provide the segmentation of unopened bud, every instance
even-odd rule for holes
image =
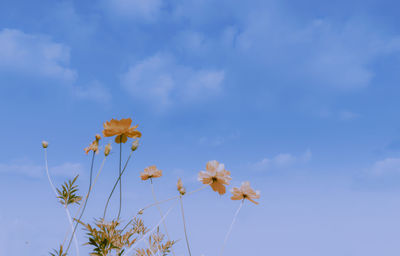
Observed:
[[[181,195],[184,195],[186,192],[186,190],[183,186],[182,180],[179,178],[177,184],[177,189]]]
[[[134,151],[138,148],[139,144],[139,142],[136,138],[136,140],[132,142],[131,150]]]
[[[43,148],[47,148],[48,146],[48,142],[46,141],[42,141],[42,146]]]
[[[104,152],[105,156],[108,156],[111,150],[111,145],[109,142],[105,147],[105,148]]]
[[[98,142],[101,138],[102,137],[98,134],[96,134],[95,138]]]

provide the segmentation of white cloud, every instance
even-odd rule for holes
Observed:
[[[123,19],[132,20],[151,22],[156,21],[161,11],[162,5],[162,0],[145,0],[147,1],[139,0],[103,0],[103,6],[106,12],[114,17]]]
[[[109,104],[111,100],[111,92],[99,82],[97,81],[93,81],[93,82],[86,86],[85,87],[81,87],[77,86],[73,88],[73,93],[76,98],[86,100],[92,100],[101,103],[105,104]]]
[[[375,162],[370,169],[369,172],[374,175],[381,176],[379,175],[392,174],[399,174],[400,172],[400,158],[386,158],[386,159]]]
[[[70,51],[68,47],[62,44],[53,42],[49,37],[37,34],[29,34],[13,29],[4,29],[0,31],[0,70],[3,70],[7,72],[16,72],[30,75],[31,76],[43,77],[55,79],[62,81],[71,82],[75,81],[77,75],[75,71],[69,67]]]
[[[371,24],[371,20],[360,17],[351,17],[344,22],[329,18],[319,19],[302,19],[274,0],[261,2],[256,7],[242,3],[231,5],[227,2],[223,1],[219,3],[225,7],[223,16],[213,10],[216,4],[212,1],[198,1],[194,2],[180,2],[175,8],[174,14],[183,21],[190,22],[192,31],[183,31],[174,42],[178,50],[196,58],[215,58],[219,61],[228,60],[226,65],[235,70],[242,68],[243,63],[251,63],[255,70],[264,70],[269,79],[277,73],[282,83],[303,86],[310,86],[324,89],[328,88],[339,91],[345,91],[362,89],[371,84],[376,72],[373,65],[381,57],[400,52],[400,36],[388,33],[377,24]],[[220,24],[224,22],[227,16],[230,20],[229,25],[216,27],[214,33],[205,33],[204,24]]]
[[[0,163],[0,173],[15,174],[22,175],[35,178],[43,177],[46,175],[45,166],[32,163],[32,162],[26,159],[18,159],[12,161],[8,163]],[[50,166],[49,169],[50,175],[56,177],[72,177],[78,174],[82,173],[83,168],[81,164],[77,163],[66,162],[62,164],[54,166]]]
[[[309,149],[302,154],[298,156],[295,156],[291,154],[285,153],[283,153],[279,154],[274,157],[270,158],[265,158],[259,161],[254,164],[252,164],[252,168],[259,171],[264,171],[268,170],[285,168],[293,166],[293,165],[302,164],[306,163],[310,161],[312,157],[312,153]]]
[[[159,54],[148,58],[130,67],[126,73],[121,76],[121,82],[123,86],[133,97],[144,101],[151,106],[161,109],[170,106],[175,103],[190,103],[203,100],[209,97],[219,94],[222,90],[222,85],[225,74],[223,70],[196,69],[178,64],[172,56]]]

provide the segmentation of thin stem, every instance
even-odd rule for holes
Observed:
[[[107,157],[105,156],[98,171],[95,179],[90,189],[90,193],[96,183],[103,168]],[[84,204],[80,204],[80,205],[77,211],[74,219],[77,219],[81,209],[83,205]],[[68,233],[66,233],[63,244],[64,246],[65,241],[67,238]],[[86,200],[89,194],[87,192],[84,199],[85,200]]]
[[[184,230],[186,241],[188,251],[189,255],[190,256],[191,256],[191,254],[188,238],[187,234],[186,225],[184,214],[183,202],[182,201],[182,196],[179,197],[180,202],[182,217],[183,224],[184,226]]]
[[[222,247],[220,252],[220,256],[224,255],[223,254],[224,249],[229,236],[232,230],[234,224],[238,215],[238,214],[244,203],[244,201],[243,199],[239,206],[235,214],[231,224],[225,237],[225,239]]]
[[[47,155],[47,150],[48,149],[44,148],[45,162],[45,167],[49,183],[55,195],[59,202],[61,202],[61,199],[58,198],[58,194],[54,185],[52,181],[49,173]],[[73,226],[70,213],[67,207],[65,205],[66,215],[67,213],[67,218],[70,224],[71,230],[73,230]],[[77,255],[79,255],[79,251],[78,242],[76,236],[73,236],[74,241],[75,243]]]
[[[108,207],[109,202],[115,189],[118,184],[118,183],[121,178],[121,177],[126,169],[128,163],[132,155],[133,151],[131,151],[131,153],[129,155],[127,160],[121,173],[116,181],[110,194],[107,201],[104,211],[103,215],[103,219],[105,219],[106,212]]]
[[[201,187],[193,191],[186,193],[185,196],[193,194],[202,190],[209,186],[209,184],[205,184],[207,185],[204,185]]]
[[[65,210],[70,224],[71,229],[72,233],[74,229],[72,220],[70,212],[67,206],[68,205],[64,205]],[[79,247],[78,242],[76,236],[76,234],[74,234],[74,243],[76,250],[78,256],[80,255],[79,252]]]
[[[128,222],[122,230],[122,231],[125,230],[128,225],[132,223],[133,219],[139,215],[139,212],[143,212],[143,211],[148,209],[152,207],[172,200],[180,198],[178,197],[180,196],[176,196],[163,200],[159,201],[155,203],[150,204],[140,209],[139,209],[138,213],[136,213],[134,217]],[[185,196],[190,195],[192,194],[200,191],[207,187],[209,185],[205,185],[200,188],[190,192],[186,193]]]
[[[80,221],[86,208],[87,203],[90,193],[92,186],[92,177],[93,169],[95,154],[97,152],[93,151],[92,159],[91,164],[90,173],[90,177],[89,186],[86,198],[85,199],[84,205],[81,213],[75,225],[75,227],[73,231],[72,235],[73,237],[74,236],[78,225],[79,225],[79,221]],[[69,242],[65,253],[67,254],[68,251],[70,247],[72,240],[72,236],[70,240]]]
[[[120,137],[120,153],[119,170],[119,178],[120,176],[119,183],[120,196],[119,201],[119,208],[118,212],[117,219],[119,219],[121,211],[122,201],[122,181],[121,170],[122,148],[122,134]]]
[[[137,245],[147,237],[147,235],[148,235],[154,232],[156,228],[158,228],[161,223],[163,223],[165,218],[167,217],[170,212],[175,206],[176,204],[175,204],[169,208],[169,209],[155,226],[149,231],[142,236],[138,241],[134,243],[132,247],[131,247],[122,254],[122,256],[128,255],[132,250],[136,248]]]
[[[57,199],[58,199],[58,195],[55,187],[50,177],[50,176],[48,168],[47,154],[47,150],[46,148],[44,149],[45,155],[44,153],[45,157],[45,167],[48,179],[48,180],[53,191]]]
[[[154,189],[154,185],[152,181],[152,178],[150,178],[151,182],[151,186],[152,190],[153,198],[155,202],[156,204],[157,202],[157,200],[156,195]],[[169,241],[171,241],[167,228],[166,223],[165,225],[165,221],[163,221],[163,226],[165,230],[165,232]],[[160,217],[162,217],[162,215],[163,215],[161,210],[158,204],[156,205],[158,210],[160,214]],[[174,256],[175,256],[175,253],[172,247],[171,246],[171,250]]]

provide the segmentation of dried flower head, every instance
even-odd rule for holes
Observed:
[[[258,204],[259,203],[253,200],[254,199],[259,199],[260,197],[260,192],[258,191],[254,191],[250,186],[250,182],[247,181],[242,183],[240,188],[233,188],[230,192],[234,195],[230,198],[233,200],[242,200],[247,199],[252,202],[256,204]]]
[[[64,205],[65,206],[76,203],[79,204],[79,201],[83,200],[81,196],[77,196],[76,193],[78,191],[78,187],[75,183],[79,175],[77,175],[73,180],[69,180],[68,183],[66,182],[62,185],[61,190],[57,188],[58,198],[60,199],[60,203]]]
[[[48,142],[46,141],[42,141],[42,146],[43,148],[47,148],[48,146]]]
[[[179,178],[177,182],[177,189],[181,195],[184,195],[186,192],[186,190],[183,186],[182,180]]]
[[[110,143],[108,143],[105,147],[104,152],[105,156],[108,156],[111,150],[111,148],[112,148]]]
[[[123,119],[119,120],[113,119],[104,123],[103,125],[104,129],[103,132],[103,136],[108,137],[116,136],[115,141],[117,143],[123,143],[127,142],[127,137],[134,138],[139,138],[141,137],[141,133],[135,129],[139,126],[138,125],[130,127],[132,122],[131,118],[126,118],[128,119]]]
[[[139,144],[139,140],[137,139],[132,142],[131,150],[134,151],[138,148]]]
[[[158,170],[155,165],[151,166],[150,166],[144,169],[144,171],[140,173],[140,176],[142,180],[146,180],[150,178],[154,178],[161,177],[162,175],[162,170]]]
[[[97,140],[97,136],[96,134],[96,138],[88,147],[87,146],[84,150],[87,155],[90,151],[92,151],[97,153],[98,152],[99,140]]]
[[[220,164],[215,160],[211,160],[213,161],[209,161],[206,165],[206,171],[200,171],[198,175],[198,180],[202,182],[203,184],[207,184],[210,185],[213,190],[218,192],[220,195],[225,194],[226,190],[226,189],[224,185],[229,185],[230,180],[232,179],[230,176],[230,172],[226,170],[225,169],[224,164]]]

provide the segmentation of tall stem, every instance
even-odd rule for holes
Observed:
[[[244,203],[244,201],[243,199],[239,206],[234,216],[231,224],[225,237],[224,242],[219,255],[222,256],[223,254],[224,249],[227,241],[232,230],[234,224],[239,213],[239,212],[241,209]]]
[[[152,178],[150,178],[151,182],[151,186],[152,190],[153,198],[155,202],[156,204],[157,202],[157,200],[156,195],[154,189],[154,185],[152,181]],[[163,225],[165,230],[165,232],[169,241],[171,241],[167,228],[166,223],[165,225],[165,221],[163,221]],[[156,205],[161,217],[163,216],[162,212],[158,204]],[[174,256],[175,256],[175,253],[172,247],[171,246],[171,250]]]
[[[93,183],[90,189],[90,193],[91,191],[95,185],[103,168],[107,157],[105,156],[98,171]],[[74,219],[77,219],[81,209],[83,205],[84,204],[80,204],[80,205],[77,211]],[[67,238],[68,232],[65,236],[63,244],[64,246],[65,241]],[[89,194],[87,192],[84,199],[85,200],[86,200]]]
[[[183,202],[182,201],[182,196],[179,197],[180,202],[182,217],[182,221],[183,221],[185,237],[188,251],[189,255],[190,256],[191,256],[191,253],[188,239],[186,225],[184,214]]]
[[[45,149],[44,147],[45,157],[45,167],[49,183],[55,195],[59,202],[61,202],[61,201],[58,197],[58,195],[55,187],[51,179],[48,168],[47,151],[46,147]],[[70,213],[68,208],[66,207],[68,206],[64,206],[67,216],[67,218],[70,224],[71,231],[74,230],[73,224],[72,222]],[[76,249],[76,252],[78,256],[79,256],[79,248],[77,239],[75,235],[71,236],[73,237]]]
[[[67,206],[68,205],[64,205],[65,210],[68,218],[68,220],[70,224],[71,229],[72,233],[74,229],[72,220],[71,215]],[[74,243],[76,250],[78,256],[80,255],[79,252],[79,247],[78,242],[76,236],[76,234],[74,234]]]
[[[87,195],[85,199],[84,205],[81,213],[75,225],[75,227],[73,231],[72,235],[73,237],[74,236],[78,225],[79,225],[79,221],[80,221],[86,208],[87,203],[90,193],[92,186],[92,177],[93,169],[95,154],[97,152],[93,151],[92,159],[91,163],[90,174],[90,178],[88,190]],[[65,253],[67,254],[68,251],[70,247],[72,239],[72,236],[70,240],[69,242]]]
[[[119,209],[117,217],[117,219],[119,219],[121,211],[122,201],[122,181],[121,170],[122,148],[122,136],[121,134],[120,141],[120,153],[119,170],[119,184],[120,196],[119,205]]]
[[[121,178],[123,174],[126,169],[128,163],[132,155],[133,151],[130,152],[132,153],[130,153],[122,171],[117,179],[109,196],[107,200],[103,215],[103,219],[105,219],[106,213],[109,203],[110,200],[117,185]]]
[[[163,200],[150,204],[140,209],[139,208],[139,212],[143,212],[143,211],[148,209],[154,206],[179,198],[179,196],[176,196]],[[186,193],[186,196],[193,194],[202,190],[208,186],[209,185],[205,185],[201,187],[200,188],[190,192]],[[134,217],[128,222],[122,230],[122,231],[126,229],[126,227],[132,223],[133,219],[139,215],[139,213],[136,213]]]

